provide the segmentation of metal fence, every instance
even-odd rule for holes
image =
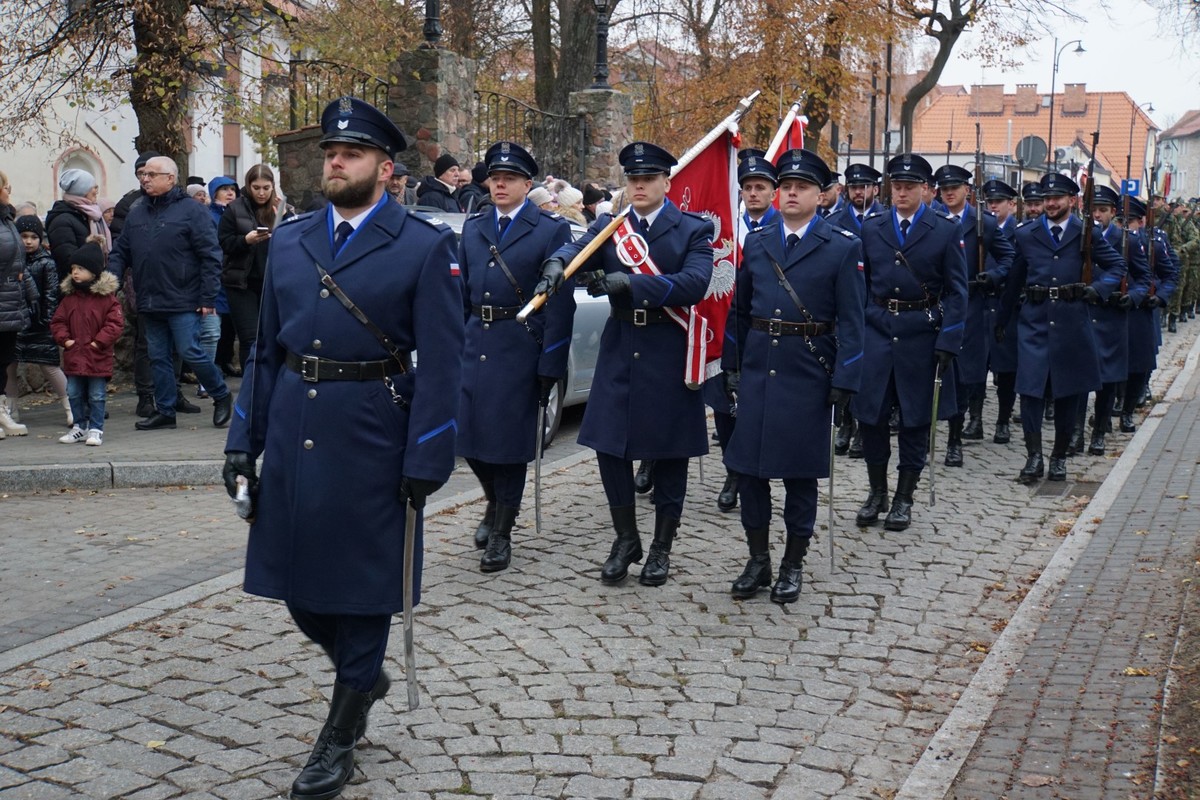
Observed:
[[[352,95],[370,103],[381,110],[386,110],[388,82],[375,76],[347,66],[319,60],[294,60],[289,63],[289,125],[292,130],[308,125],[319,123],[321,112],[328,103],[344,95]]]
[[[538,163],[541,176],[550,175],[565,178],[578,186],[582,183],[586,166],[586,122],[583,116],[561,115],[544,112],[515,98],[495,92],[475,92],[476,105],[475,122],[475,144],[480,155],[495,141],[510,140],[527,147]]]

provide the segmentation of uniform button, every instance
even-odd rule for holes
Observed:
[[[778,317],[782,314],[781,309],[775,309],[774,311],[774,315]]]
[[[779,340],[777,339],[773,339],[771,343],[773,347],[774,346],[778,346],[779,344]]]
[[[486,355],[481,355],[480,357],[480,361],[484,363],[487,359]]]
[[[1052,257],[1052,260],[1059,260],[1059,256],[1056,255]]]
[[[494,267],[495,265],[493,261],[489,261],[487,265],[490,269],[490,267]]]
[[[1054,321],[1050,321],[1050,326],[1054,326],[1055,324],[1055,322]]]
[[[1052,278],[1052,283],[1057,283],[1057,278]]]
[[[636,359],[640,359],[640,352],[636,352],[633,354],[633,358]]]
[[[321,349],[323,343],[318,339],[314,339],[311,346],[315,349]]]
[[[330,292],[326,289],[322,289],[319,294],[320,298],[325,298],[329,297]]]
[[[643,300],[643,307],[648,307],[649,305],[649,301],[647,300]]]
[[[774,370],[770,370],[769,372],[769,376],[773,377],[776,375],[776,371]]]
[[[312,449],[314,446],[314,442],[310,439],[306,439],[303,445],[305,449]]]
[[[307,394],[308,398],[315,398],[317,395],[317,390],[315,389],[308,389]]]
[[[482,326],[483,329],[486,330],[490,329],[490,323],[483,323]]]
[[[897,342],[899,341],[898,337],[893,337],[892,340],[893,342]]]
[[[895,287],[894,289],[894,293],[899,294],[900,290],[899,287]]]
[[[485,292],[483,295],[483,299],[490,299],[491,295],[490,296],[490,292]]]

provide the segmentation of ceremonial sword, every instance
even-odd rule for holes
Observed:
[[[415,600],[414,570],[417,511],[410,497],[406,502],[405,535],[403,563],[403,582],[404,604],[403,615],[405,672],[409,708],[411,712],[419,707],[419,695],[416,677],[413,624],[413,613]]]

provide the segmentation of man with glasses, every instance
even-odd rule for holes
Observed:
[[[131,208],[110,256],[109,270],[120,279],[127,268],[131,272],[136,290],[136,309],[146,334],[154,382],[155,414],[134,424],[138,431],[177,427],[175,417],[179,393],[174,370],[173,351],[192,368],[214,401],[213,425],[222,428],[231,420],[232,396],[219,370],[198,342],[200,316],[215,313],[215,301],[219,286],[221,252],[208,210],[193,201],[178,184],[178,172],[174,160],[156,155],[136,172],[145,198]]]

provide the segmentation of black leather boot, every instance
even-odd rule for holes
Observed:
[[[654,462],[651,460],[643,460],[640,463],[634,478],[635,491],[640,494],[644,494],[650,492],[653,487],[653,476]]]
[[[970,398],[968,406],[969,417],[962,429],[962,440],[982,440],[984,436],[982,421],[984,398],[982,394],[977,394]]]
[[[778,577],[771,591],[771,601],[780,604],[788,604],[794,602],[798,599],[802,585],[802,571],[804,558],[807,552],[809,538],[789,535],[786,542],[784,557],[780,564]]]
[[[728,469],[724,485],[721,490],[718,496],[717,503],[718,509],[723,512],[729,512],[736,508],[738,501],[738,474]]]
[[[477,549],[484,549],[487,545],[490,534],[495,521],[497,506],[493,482],[481,483],[487,503],[483,519],[479,524],[474,534],[474,541]]]
[[[993,437],[993,442],[999,444],[1008,444],[1011,440],[1011,436],[1010,423],[1007,419],[1003,420],[998,419],[995,425],[995,429]]]
[[[770,585],[772,580],[772,569],[769,548],[769,527],[745,531],[750,556],[741,575],[732,583],[731,594],[736,599],[748,599],[756,595],[759,589]]]
[[[294,800],[329,800],[337,796],[353,772],[356,732],[359,720],[370,703],[370,695],[355,690],[340,682],[335,684],[328,718],[320,733],[306,766],[292,784],[291,795]]]
[[[857,513],[856,520],[857,527],[865,527],[874,524],[882,513],[888,508],[889,500],[887,481],[888,464],[873,464],[867,463],[867,468],[869,483],[869,494]]]
[[[1046,398],[1044,414],[1044,419],[1047,421],[1053,421],[1055,417],[1055,408],[1051,398]]]
[[[885,520],[884,529],[890,531],[903,531],[909,527],[911,520],[911,511],[913,503],[913,494],[920,475],[919,471],[901,469],[899,473],[897,488],[892,500],[891,508]]]
[[[1042,432],[1025,433],[1025,443],[1027,455],[1027,461],[1018,474],[1018,483],[1030,484],[1043,477],[1045,472],[1042,450]]]
[[[1132,433],[1136,431],[1137,427],[1133,419],[1133,412],[1141,403],[1144,383],[1136,388],[1127,385],[1125,401],[1122,407],[1119,422],[1119,426],[1122,433]]]
[[[390,676],[382,668],[374,686],[368,696],[368,701],[361,713],[356,727],[355,736],[356,742],[364,736],[368,726],[368,715],[374,703],[386,696],[391,686]]]
[[[1168,332],[1173,333],[1177,333],[1177,315],[1173,313],[1168,315],[1168,323],[1167,328]]]
[[[1086,413],[1086,409],[1080,410],[1065,451],[1065,456],[1073,456],[1081,454],[1084,450],[1084,434]]]
[[[145,394],[139,393],[138,400],[135,413],[137,417],[144,418],[152,416],[155,412],[155,402],[153,394]]]
[[[836,455],[847,455],[851,442],[856,430],[856,424],[852,417],[847,416],[846,421],[838,428],[835,440],[834,451]]]
[[[1105,430],[1103,426],[1096,424],[1093,428],[1087,451],[1090,455],[1101,456],[1105,455],[1105,449],[1106,445],[1105,438]]]
[[[619,583],[625,579],[630,564],[640,562],[643,554],[637,523],[635,506],[609,507],[616,538],[610,550],[610,554],[601,571],[601,582],[608,584]]]
[[[1065,481],[1066,477],[1066,459],[1068,451],[1066,442],[1061,441],[1056,432],[1054,444],[1050,456],[1046,476],[1048,481]]]
[[[856,425],[856,429],[850,443],[847,454],[850,458],[859,459],[864,458],[864,453],[862,441],[861,427]]]
[[[480,570],[485,573],[500,571],[509,568],[511,557],[511,533],[519,509],[501,504],[497,504],[495,512],[494,524],[488,538],[486,548],[480,562]]]
[[[949,432],[947,446],[944,461],[945,466],[952,467],[963,467],[963,459],[962,444],[964,425],[962,415],[958,415],[949,419]]]
[[[889,415],[889,431],[891,435],[896,435],[899,431],[901,420],[899,407],[893,407]]]
[[[659,586],[664,584],[668,578],[670,566],[670,551],[681,520],[666,516],[661,513],[656,513],[654,538],[650,546],[648,555],[639,577],[639,582],[644,585],[651,586]]]

